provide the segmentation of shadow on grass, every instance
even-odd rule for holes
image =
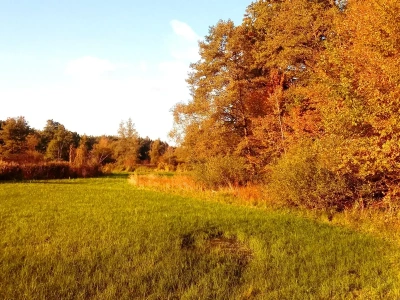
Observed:
[[[19,180],[0,180],[0,184],[20,183],[37,184],[64,184],[82,185],[86,182],[76,181],[76,178],[68,179],[70,178],[66,178],[64,179],[45,179]]]
[[[43,179],[12,179],[4,180],[0,179],[0,184],[13,183],[31,183],[38,184],[36,183],[44,184],[42,183],[49,184],[70,184],[81,185],[86,183],[78,180],[87,179],[99,179],[103,178],[124,179],[128,179],[128,177],[132,174],[128,173],[112,173],[110,174],[105,174],[100,176],[94,177],[89,177],[83,178],[85,177],[71,178],[65,178]]]
[[[33,184],[53,184],[66,185],[64,184],[71,185],[82,185],[86,183],[84,182],[78,182],[73,180],[67,179],[56,179],[54,180],[37,180],[27,181],[29,180],[21,181],[21,182]]]
[[[128,173],[110,173],[112,174],[107,174],[101,177],[106,178],[123,179],[126,179],[132,174]]]

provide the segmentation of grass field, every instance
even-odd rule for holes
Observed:
[[[65,180],[27,183],[0,183],[0,299],[354,299],[400,299],[398,250],[394,245],[372,236],[282,212],[243,207],[182,197],[170,194],[140,190],[129,184],[127,178],[115,176],[110,178]]]

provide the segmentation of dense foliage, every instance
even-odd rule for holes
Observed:
[[[177,104],[174,109],[175,124],[172,134],[177,139],[188,165],[209,164],[215,157],[232,156],[245,160],[244,166],[257,182],[261,174],[273,190],[285,192],[284,197],[292,204],[313,207],[335,207],[339,209],[355,201],[366,203],[383,200],[394,206],[400,193],[398,186],[400,179],[400,113],[400,74],[400,2],[393,0],[362,1],[280,0],[254,1],[248,7],[242,23],[235,26],[232,21],[219,21],[199,45],[200,60],[192,65],[188,81],[192,96],[190,102]],[[306,200],[303,195],[313,195]]]

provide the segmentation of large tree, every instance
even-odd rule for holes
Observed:
[[[250,139],[252,135],[252,119],[265,116],[269,112],[270,108],[263,95],[268,92],[267,82],[259,76],[259,70],[253,68],[251,49],[251,42],[246,34],[246,30],[243,26],[236,27],[232,21],[221,21],[215,26],[211,27],[204,41],[199,43],[201,59],[196,63],[191,65],[192,70],[187,81],[191,88],[192,99],[187,104],[181,103],[174,108],[175,124],[175,131],[182,140],[182,147],[187,149],[190,161],[200,161],[216,155],[232,154],[249,157],[254,155]]]
[[[187,81],[191,88],[192,99],[187,103],[180,103],[174,108],[175,123],[174,134],[180,137],[181,147],[186,150],[190,161],[201,161],[213,156],[230,154],[245,157],[252,166],[254,171],[260,170],[284,152],[286,147],[305,136],[316,137],[322,132],[319,108],[325,100],[314,89],[308,87],[312,85],[318,87],[318,80],[314,79],[317,62],[326,48],[326,41],[333,32],[332,25],[334,16],[341,11],[335,1],[320,1],[295,0],[291,1],[257,1],[249,6],[242,24],[236,27],[231,21],[221,21],[211,27],[209,33],[199,45],[201,60],[191,65],[192,70]]]

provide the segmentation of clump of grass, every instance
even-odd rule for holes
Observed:
[[[140,175],[136,172],[129,177],[129,183],[137,187],[148,187],[153,188],[164,191],[180,190],[187,191],[198,191],[204,189],[194,181],[191,176],[185,175],[180,175],[164,174],[152,173],[144,175]]]
[[[144,188],[184,195],[188,195],[194,197],[204,199],[210,199],[230,203],[237,203],[247,205],[264,206],[265,202],[263,195],[263,189],[261,186],[253,185],[222,187],[214,189],[209,189],[198,181],[197,181],[189,174],[184,174],[168,172],[168,173],[154,171],[150,173],[135,172],[129,176],[129,183],[139,188]]]

